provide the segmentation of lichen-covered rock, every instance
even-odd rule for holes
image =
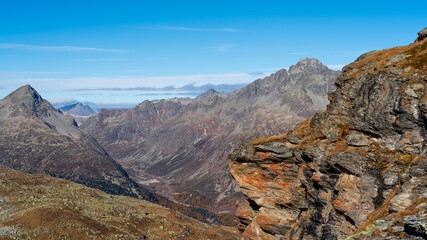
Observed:
[[[410,45],[365,54],[352,63],[343,68],[343,74],[336,81],[337,90],[329,94],[330,103],[326,111],[317,113],[314,117],[306,120],[288,134],[255,140],[243,146],[230,155],[230,172],[239,184],[242,192],[248,199],[244,204],[251,216],[241,220],[241,228],[245,239],[397,239],[403,237],[407,239],[421,239],[425,237],[425,217],[427,201],[426,112],[427,48],[427,39],[422,39]],[[275,155],[287,153],[287,158],[279,158]]]

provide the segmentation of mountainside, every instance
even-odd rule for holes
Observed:
[[[139,183],[148,185],[174,201],[182,202],[218,212],[227,212],[235,210],[235,200],[242,198],[238,187],[228,172],[228,156],[231,151],[242,143],[255,137],[280,133],[288,130],[300,121],[326,106],[328,92],[334,88],[333,83],[340,72],[330,70],[316,59],[304,58],[288,71],[283,69],[264,79],[260,79],[224,98],[214,91],[209,91],[196,100],[184,105],[177,101],[162,100],[158,101],[145,101],[131,110],[102,110],[80,126],[91,134],[124,168],[133,179]]]
[[[16,90],[0,101],[0,167],[14,168],[25,172],[46,174],[74,181],[90,187],[97,188],[113,194],[122,194],[130,196],[139,196],[139,186],[131,180],[121,166],[115,162],[93,138],[79,129],[72,118],[68,118],[52,107],[49,102],[45,100],[30,86],[26,85]]]
[[[366,53],[350,64],[343,68],[343,73],[335,83],[337,90],[329,95],[330,103],[325,111],[317,113],[286,134],[254,140],[235,151],[230,157],[230,172],[238,183],[242,192],[248,199],[239,202],[237,213],[244,239],[345,239],[427,239],[427,167],[426,144],[427,104],[427,40],[423,31],[415,43],[407,46]]]
[[[72,182],[43,175],[32,175],[9,169],[0,169],[0,239],[130,239],[197,239],[238,239],[238,231],[232,228],[210,225],[202,223],[183,215],[142,200],[123,196],[114,196],[95,189],[88,188]]]

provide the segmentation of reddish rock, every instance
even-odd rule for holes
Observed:
[[[422,239],[426,234],[424,230],[427,206],[426,105],[425,94],[427,74],[427,38],[407,46],[394,48],[365,54],[352,63],[343,68],[343,74],[336,81],[337,90],[329,94],[331,101],[326,111],[317,113],[314,117],[303,122],[288,134],[255,140],[236,150],[230,157],[230,172],[238,183],[242,192],[248,199],[255,214],[243,232],[244,239],[344,239],[349,236],[353,239],[396,239],[404,235],[408,239]],[[274,155],[282,151],[290,154],[288,158],[279,159]]]

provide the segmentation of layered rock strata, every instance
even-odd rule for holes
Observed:
[[[336,81],[337,90],[329,94],[330,103],[325,111],[319,112],[286,134],[252,141],[235,151],[230,157],[230,171],[247,199],[239,203],[237,213],[244,239],[346,239],[399,239],[426,239],[427,179],[426,136],[427,112],[427,41],[421,32],[417,41],[411,45],[366,53],[342,69],[343,73]]]

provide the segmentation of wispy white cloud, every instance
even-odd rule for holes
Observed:
[[[234,44],[228,43],[229,44],[225,44],[213,46],[206,47],[206,48],[213,49],[218,52],[227,52],[231,50],[233,48],[237,46],[238,45]]]
[[[167,59],[169,58],[159,57],[155,57],[151,58],[105,58],[87,59],[80,59],[76,61],[91,62],[104,62],[121,61],[129,61],[133,60],[148,61],[169,60]]]
[[[134,50],[122,49],[116,49],[96,48],[90,47],[68,46],[39,46],[35,45],[19,44],[4,43],[0,43],[0,49],[10,49],[23,50],[44,51],[68,52],[122,52],[130,52]]]
[[[77,61],[90,62],[102,62],[119,61],[127,61],[131,59],[127,58],[101,58],[99,59],[80,59]]]
[[[143,69],[126,69],[128,70],[124,70],[124,72],[142,72],[146,70]]]
[[[195,28],[178,26],[158,25],[154,26],[149,29],[160,30],[180,31],[204,32],[241,32],[241,30],[230,28]]]
[[[0,71],[0,75],[8,75],[12,74],[25,75],[43,75],[47,74],[45,75],[58,74],[67,74],[70,72],[8,72]]]
[[[77,102],[75,99],[71,98],[57,98],[53,99],[49,99],[49,102],[52,104],[69,104]]]
[[[327,65],[327,67],[333,70],[340,70],[346,65],[344,64],[339,64],[337,65]]]

